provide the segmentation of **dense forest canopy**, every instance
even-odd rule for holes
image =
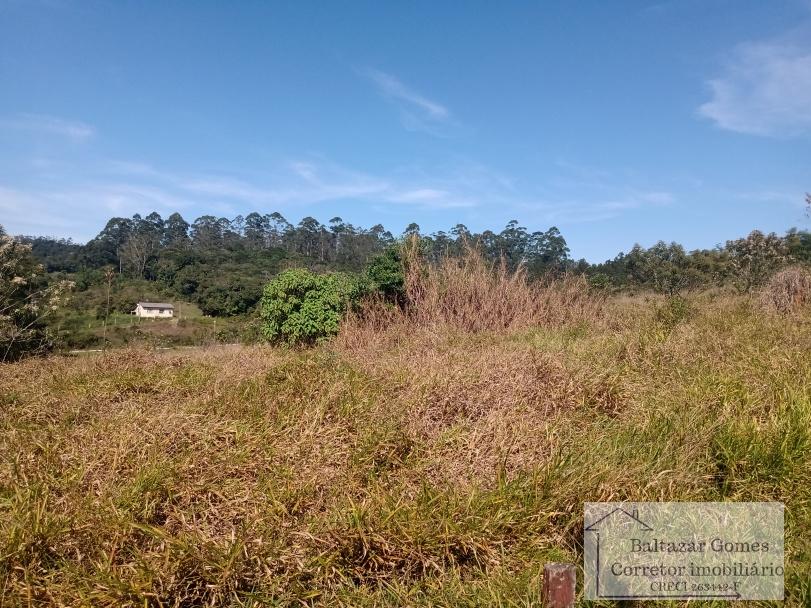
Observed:
[[[338,265],[348,269],[359,268],[373,255],[380,252],[395,241],[394,235],[379,224],[367,229],[346,223],[339,217],[334,217],[325,225],[310,217],[305,217],[295,226],[278,213],[262,215],[255,213],[230,219],[204,215],[189,224],[177,212],[164,219],[154,212],[142,218],[138,213],[131,218],[112,217],[98,235],[83,246],[70,241],[39,237],[21,237],[32,243],[38,255],[47,262],[49,271],[76,271],[111,265],[117,266],[120,271],[141,278],[148,278],[155,273],[155,262],[169,253],[190,252],[197,254],[230,251],[258,252],[276,250],[292,257],[299,256],[317,264]],[[557,227],[552,227],[545,232],[529,232],[512,219],[499,234],[489,230],[475,234],[462,224],[458,224],[448,232],[440,231],[427,236],[436,255],[455,248],[465,241],[481,246],[487,257],[505,256],[510,264],[526,263],[539,269],[562,268],[569,260],[569,250]],[[407,225],[402,237],[420,233],[420,227],[414,223]]]
[[[96,237],[85,244],[43,237],[22,237],[48,272],[71,275],[79,290],[102,283],[103,268],[113,268],[123,280],[150,282],[196,304],[208,315],[232,317],[254,309],[264,285],[285,268],[302,267],[318,272],[335,271],[359,272],[374,258],[406,236],[419,235],[428,258],[459,254],[467,246],[475,246],[491,261],[503,260],[511,269],[524,265],[532,279],[565,272],[586,273],[596,288],[641,287],[672,295],[689,288],[714,284],[732,284],[745,291],[762,282],[772,271],[789,262],[811,262],[811,233],[794,229],[782,236],[757,232],[713,249],[686,251],[680,244],[660,242],[647,249],[638,245],[601,264],[572,259],[565,239],[556,227],[532,233],[513,219],[500,231],[473,232],[461,223],[448,230],[423,235],[416,223],[409,224],[401,235],[396,236],[379,223],[367,229],[347,223],[337,216],[323,224],[309,215],[294,225],[278,212],[266,214],[254,213],[229,219],[206,214],[189,223],[177,212],[165,218],[155,212],[144,216],[112,217]]]

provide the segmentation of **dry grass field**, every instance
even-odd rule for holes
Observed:
[[[179,352],[120,350],[93,357],[32,359],[0,368],[0,606],[538,606],[544,561],[581,561],[584,500],[782,501],[786,504],[787,606],[811,606],[811,322],[807,313],[784,316],[764,311],[755,297],[703,294],[675,303],[646,297],[601,299],[586,295],[581,286],[557,284],[523,294],[524,281],[507,290],[533,312],[518,316],[486,299],[514,277],[460,279],[459,302],[432,292],[432,277],[422,274],[423,283],[411,282],[434,311],[411,317],[381,309],[350,318],[336,341],[306,350],[259,347],[215,347]]]

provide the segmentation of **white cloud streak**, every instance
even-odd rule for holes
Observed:
[[[406,85],[393,75],[382,71],[370,68],[363,71],[375,86],[380,94],[398,108],[403,126],[408,130],[421,131],[434,135],[443,136],[447,134],[442,128],[451,123],[452,117],[450,110],[443,104],[430,99]]]
[[[136,162],[104,162],[82,176],[69,164],[61,168],[62,176],[51,175],[46,182],[27,188],[0,184],[0,213],[12,232],[66,235],[81,239],[91,238],[111,216],[157,211],[164,215],[178,210],[190,218],[208,213],[230,217],[254,211],[302,215],[319,213],[307,207],[338,202],[342,206],[360,204],[379,213],[399,214],[404,208],[429,213],[463,209],[467,218],[487,216],[522,217],[562,224],[595,221],[675,203],[674,195],[660,188],[628,186],[641,181],[622,174],[564,164],[558,168],[559,180],[546,179],[546,186],[520,184],[485,166],[474,163],[432,168],[406,167],[380,175],[354,170],[319,157],[283,162],[260,180],[235,175],[174,173]]]
[[[486,201],[489,194],[500,187],[497,181],[489,179],[479,168],[465,170],[453,175],[429,176],[413,171],[395,175],[379,176],[349,169],[322,159],[289,161],[266,179],[272,186],[236,177],[213,174],[189,174],[166,172],[144,163],[114,161],[103,163],[83,178],[77,178],[71,164],[61,167],[62,175],[52,174],[42,186],[22,187],[0,183],[0,213],[7,228],[15,233],[69,235],[82,240],[90,239],[111,216],[157,211],[163,214],[179,211],[186,215],[212,213],[230,217],[251,211],[281,211],[285,213],[311,213],[306,207],[331,202],[358,203],[392,209],[406,207],[427,211],[478,206]]]
[[[547,222],[572,224],[610,220],[618,217],[628,212],[652,208],[668,206],[676,202],[676,196],[669,192],[657,191],[630,191],[626,192],[617,191],[600,194],[583,196],[579,198],[543,200],[529,203],[523,207],[542,215]]]
[[[804,36],[794,35],[787,39],[765,42],[747,43],[736,48],[722,75],[707,82],[712,94],[711,99],[699,107],[699,114],[714,121],[718,127],[726,130],[755,135],[773,137],[793,137],[811,134],[811,28],[804,28]]]
[[[20,114],[10,118],[0,119],[0,128],[35,132],[61,136],[77,142],[87,140],[95,135],[95,129],[86,123],[67,120],[53,116],[37,114]]]
[[[177,191],[202,202],[217,199],[254,208],[300,206],[332,201],[358,201],[380,203],[403,204],[425,209],[436,209],[474,206],[480,203],[483,192],[502,187],[497,178],[489,176],[478,167],[443,176],[431,176],[416,172],[387,176],[379,176],[350,169],[321,159],[315,160],[298,160],[287,163],[268,180],[278,185],[269,187],[232,177],[215,175],[184,176],[160,172],[140,163],[114,163],[110,165],[117,174],[138,179],[145,178],[170,190]],[[476,193],[484,183],[484,190]]]

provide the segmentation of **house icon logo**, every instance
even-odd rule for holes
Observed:
[[[615,533],[619,529],[625,531],[638,530],[642,532],[652,532],[653,528],[640,519],[638,509],[634,507],[617,506],[605,514],[600,516],[590,524],[584,527],[584,545],[589,540],[594,544],[595,563],[594,574],[594,584],[596,592],[596,597],[603,597],[600,592],[601,588],[600,582],[601,572],[604,565],[601,561],[601,530],[603,534],[603,544],[606,540],[605,535]],[[587,539],[591,535],[592,539]]]
[[[618,520],[624,517],[629,522],[635,522],[640,526],[643,531],[653,531],[653,528],[638,518],[638,509],[634,508],[629,511],[621,507],[617,507],[598,519],[583,529],[587,532],[594,531],[598,531],[601,524],[607,524],[612,520]]]

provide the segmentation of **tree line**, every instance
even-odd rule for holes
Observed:
[[[410,235],[422,235],[429,258],[458,254],[464,246],[474,244],[493,260],[503,258],[512,269],[523,263],[535,277],[548,272],[561,272],[573,266],[565,240],[556,227],[540,232],[530,232],[513,219],[500,233],[489,230],[476,234],[460,223],[449,231],[423,235],[416,223],[409,224],[401,235],[396,236],[379,224],[367,229],[334,217],[326,224],[307,216],[294,225],[278,212],[267,214],[252,213],[232,219],[205,215],[189,223],[177,212],[165,218],[154,212],[144,216],[112,217],[97,235],[85,244],[42,237],[24,237],[48,271],[75,275],[78,290],[99,283],[103,269],[113,267],[124,279],[153,281],[198,304],[207,315],[224,316],[244,313],[255,306],[267,281],[286,268],[303,267],[316,271],[360,271],[376,256]]]
[[[204,215],[189,223],[177,212],[165,218],[155,213],[111,218],[97,236],[84,244],[42,237],[23,237],[49,272],[70,275],[79,290],[102,284],[103,269],[114,269],[121,280],[149,280],[182,298],[197,303],[206,315],[228,316],[246,313],[254,308],[266,283],[287,268],[301,267],[318,272],[337,271],[358,272],[402,239],[418,235],[428,260],[461,253],[465,247],[477,247],[490,261],[503,261],[511,270],[524,265],[532,279],[570,272],[585,273],[595,289],[649,289],[669,295],[710,285],[733,285],[744,292],[755,288],[778,268],[791,262],[811,263],[811,233],[792,229],[782,236],[754,231],[748,236],[708,249],[688,251],[678,243],[659,242],[648,248],[637,245],[606,262],[595,264],[573,259],[565,239],[556,226],[532,233],[513,219],[500,231],[485,230],[477,234],[461,223],[448,230],[426,234],[413,222],[397,237],[378,223],[367,230],[336,217],[323,224],[309,215],[294,225],[279,213],[238,215],[233,219]],[[122,302],[122,309],[132,303]]]
[[[380,224],[367,229],[346,222],[335,216],[325,225],[309,215],[294,226],[279,213],[239,215],[233,219],[204,215],[189,223],[177,212],[164,219],[155,211],[144,217],[136,213],[130,218],[115,217],[109,220],[100,233],[83,246],[69,240],[40,237],[21,237],[32,243],[38,255],[47,261],[49,270],[75,272],[110,265],[117,266],[119,271],[138,278],[154,278],[157,263],[162,254],[186,251],[200,253],[244,251],[253,252],[276,250],[290,256],[300,256],[314,263],[343,265],[351,268],[362,266],[370,257],[396,242],[395,236]],[[457,224],[449,232],[439,231],[422,237],[431,244],[432,256],[457,251],[463,242],[474,243],[489,257],[505,257],[510,265],[525,264],[537,270],[561,269],[570,261],[567,243],[555,226],[544,232],[529,232],[512,219],[499,234],[490,230],[475,234],[462,224]],[[400,237],[421,234],[419,224],[410,223]]]
[[[635,244],[628,253],[619,253],[614,259],[590,266],[588,270],[592,284],[616,288],[645,288],[671,296],[693,289],[711,286],[731,286],[742,292],[749,292],[760,286],[772,275],[781,268],[791,264],[811,265],[811,233],[791,228],[784,236],[755,230],[745,237],[734,239],[710,249],[687,251],[680,243],[660,241],[648,249]]]

